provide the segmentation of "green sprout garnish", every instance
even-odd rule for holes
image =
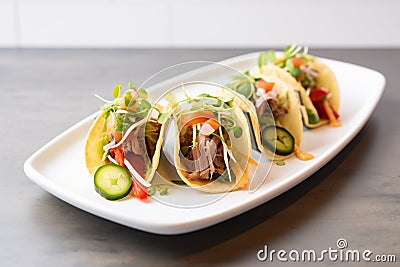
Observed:
[[[168,102],[175,105],[176,104],[178,104],[178,101],[174,93],[170,92],[168,93],[163,97],[168,101]]]
[[[120,84],[118,84],[114,86],[113,92],[112,94],[114,98],[115,99],[119,98],[122,88],[122,85]]]
[[[106,113],[106,116],[113,115],[116,122],[116,126],[115,130],[119,133],[124,133],[132,124],[137,122],[145,118],[148,114],[152,106],[148,100],[148,95],[145,89],[136,89],[132,84],[132,81],[129,82],[129,89],[122,94],[122,85],[120,84],[115,85],[112,92],[113,100],[109,101],[96,95],[100,99],[106,103],[102,106],[102,110]],[[135,97],[133,96],[133,92],[136,92]],[[136,108],[129,109],[134,106]]]
[[[277,160],[276,165],[281,166],[285,166],[285,161],[281,160],[282,161],[278,161]]]
[[[259,58],[258,59],[258,66],[261,67],[268,64],[268,62],[275,62],[277,60],[275,51],[273,50],[269,50],[260,54]]]
[[[265,52],[261,53],[258,59],[258,64],[260,68],[269,64],[273,64],[283,69],[284,69],[300,82],[304,88],[314,87],[315,83],[315,77],[312,77],[308,72],[304,72],[300,67],[295,67],[292,60],[294,58],[302,58],[306,62],[311,60],[308,54],[308,48],[306,47],[297,46],[296,44],[285,46],[282,58],[277,58],[274,50],[269,50]]]
[[[301,48],[303,47],[299,46],[295,45],[297,44],[291,44],[293,45],[289,45],[284,48],[283,57],[278,59],[276,56],[276,52],[273,50],[269,50],[262,53],[260,55],[258,59],[258,66],[261,67],[266,65],[270,63],[277,65],[282,68],[291,67],[286,65],[290,63],[291,61],[287,59],[290,59],[296,57],[300,57],[307,61],[309,60],[309,58],[307,54],[308,52],[308,47]],[[304,51],[300,54],[298,53],[302,50]]]
[[[171,91],[163,97],[170,103],[176,105],[179,103],[187,102],[187,103],[200,103],[193,106],[190,110],[194,112],[203,111],[212,111],[217,118],[220,112],[225,113],[227,112],[224,108],[224,105],[231,107],[233,99],[232,97],[223,97],[210,95],[205,93],[201,94],[196,97],[191,97],[185,93],[186,98],[180,101],[178,101],[175,95]],[[225,114],[221,115],[221,113],[219,123],[226,128],[227,132],[228,131],[232,130],[234,134],[235,138],[240,138],[243,132],[240,126],[236,122],[234,118]],[[181,110],[183,111],[177,113],[177,116],[187,112],[186,110]],[[209,101],[199,102],[205,98]]]
[[[160,195],[160,196],[164,196],[168,194],[168,187],[166,187],[170,185],[163,184],[159,184],[155,185],[151,185],[150,188],[149,186],[147,192],[149,197],[153,195],[158,191]]]
[[[229,88],[244,96],[248,99],[251,100],[255,100],[256,94],[256,89],[255,84],[258,79],[253,77],[248,70],[242,74],[231,77],[233,81],[229,84],[226,86]]]

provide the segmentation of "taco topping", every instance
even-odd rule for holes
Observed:
[[[181,165],[180,169],[185,173],[185,177],[190,180],[217,180],[221,182],[232,182],[235,178],[229,166],[229,161],[237,162],[232,153],[230,131],[235,138],[241,138],[243,131],[231,109],[232,98],[222,96],[218,97],[207,94],[202,94],[194,98],[187,96],[187,98],[181,101],[182,105],[178,107],[174,115],[179,131],[179,156]],[[170,94],[167,100],[171,103],[177,104],[176,97]]]
[[[330,126],[333,127],[337,127],[341,126],[340,122],[336,120],[339,118],[339,114],[333,109],[329,102],[329,97],[330,97],[329,93],[325,90],[320,88],[315,87],[310,90],[310,98],[316,109],[320,117],[320,118],[327,119],[330,121]]]
[[[274,64],[290,73],[305,89],[307,89],[316,85],[316,79],[318,75],[318,71],[311,68],[308,64],[311,58],[307,55],[308,51],[307,47],[304,48],[303,53],[299,54],[302,49],[301,46],[291,45],[284,48],[283,56],[278,59],[274,50],[270,50],[260,54],[258,63],[260,67],[264,66],[268,64]]]
[[[158,141],[162,125],[162,124],[157,121],[153,119],[151,119],[146,123],[145,128],[145,134],[146,152],[151,160],[154,156],[156,148],[157,142]]]
[[[124,154],[131,153],[135,154],[136,155],[144,155],[146,152],[146,146],[144,140],[144,131],[143,126],[135,128],[132,132],[128,134],[126,138],[122,144],[122,148],[124,152]]]
[[[268,126],[263,129],[262,134],[262,141],[270,150],[275,152],[278,155],[289,155],[293,152],[295,144],[293,136],[285,129],[281,127],[277,126]]]
[[[274,93],[272,94],[267,94],[263,93],[259,94],[260,90],[257,91],[257,96],[261,96],[256,100],[255,104],[258,117],[267,116],[268,116],[270,110],[272,114],[274,119],[277,120],[282,116],[288,113],[287,109],[282,105],[281,106],[276,96],[276,92],[275,91],[271,91],[268,93]]]
[[[337,120],[339,116],[329,103],[329,99],[327,90],[317,87],[317,80],[319,76],[318,70],[312,68],[309,63],[312,58],[306,54],[309,52],[306,46],[301,54],[298,53],[302,50],[301,46],[292,45],[290,46],[286,46],[282,57],[278,59],[274,50],[270,50],[263,53],[259,56],[259,68],[268,64],[274,64],[290,73],[302,86],[308,93],[317,111],[319,118],[330,120],[330,126],[335,127],[341,126]],[[319,119],[316,119],[316,114],[308,113],[308,120],[311,124],[315,124],[319,122]]]
[[[223,143],[217,135],[218,134],[215,129],[212,134],[207,135],[201,134],[198,126],[192,127],[194,126],[184,125],[179,136],[181,144],[181,157],[183,157],[187,160],[181,160],[188,174],[188,179],[195,180],[204,179],[209,180],[217,178],[225,173],[226,167],[224,159],[224,148]],[[223,134],[223,139],[227,142],[229,142],[229,136],[225,130],[222,130]],[[192,136],[196,136],[194,140]],[[199,123],[200,129],[202,127]]]
[[[132,183],[131,177],[129,172],[124,168],[118,165],[114,164],[107,164],[98,168],[94,175],[94,181],[95,189],[100,195],[109,200],[117,200],[122,198],[128,195],[131,189]]]
[[[256,82],[255,86],[258,88],[260,88],[264,90],[265,92],[269,92],[269,91],[273,90],[275,83],[271,82],[268,82],[262,79],[261,79],[257,81]]]
[[[283,115],[287,114],[287,109],[281,104],[277,98],[277,93],[275,87],[275,83],[266,81],[264,79],[258,78],[253,77],[248,70],[241,75],[233,77],[234,81],[227,86],[236,92],[244,95],[248,99],[255,105],[257,114],[259,119],[264,116],[269,116],[269,110],[271,111],[275,120],[276,120]]]
[[[149,158],[150,160],[153,158],[156,148],[157,143],[162,125],[153,119],[151,119],[143,125],[136,128],[133,131],[126,135],[127,136],[122,144],[122,149],[125,155],[132,153],[137,157],[141,159],[141,161],[146,162]],[[142,172],[144,171],[140,170]]]
[[[223,175],[226,169],[226,166],[224,157],[230,157],[227,155],[224,156],[225,151],[224,142],[229,143],[229,136],[226,130],[219,123],[213,112],[209,111],[198,111],[181,114],[179,124],[182,127],[179,136],[181,151],[182,162],[188,174],[188,179],[195,180],[203,179],[208,180],[215,179]],[[219,134],[221,130],[222,135]]]

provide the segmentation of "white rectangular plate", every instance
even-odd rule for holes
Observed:
[[[180,208],[164,204],[154,199],[144,202],[134,198],[121,201],[108,201],[101,197],[95,192],[92,179],[86,170],[83,151],[87,132],[96,114],[89,117],[78,123],[48,143],[31,156],[24,164],[25,173],[31,180],[47,191],[59,198],[81,209],[114,222],[145,231],[160,234],[175,234],[184,233],[200,229],[228,219],[266,202],[296,185],[311,175],[325,164],[344,148],[361,129],[370,117],[381,97],[385,87],[385,78],[381,73],[359,66],[333,60],[323,59],[336,75],[340,86],[342,99],[340,111],[342,127],[338,128],[331,128],[326,126],[313,130],[305,131],[303,135],[302,148],[316,156],[312,161],[301,161],[294,158],[287,159],[285,166],[273,166],[267,178],[257,191],[251,193],[245,190],[228,193],[216,201],[193,208]],[[210,65],[184,74],[175,78],[149,88],[149,92],[155,97],[161,95],[169,85],[185,80],[197,80],[218,81],[224,84],[229,78],[229,74],[222,71],[215,65]],[[258,52],[225,60],[221,63],[234,67],[242,71],[254,68],[257,63]],[[208,193],[192,192],[190,196],[181,193],[179,188],[169,191],[168,198],[175,198],[189,197],[202,202],[210,197]]]

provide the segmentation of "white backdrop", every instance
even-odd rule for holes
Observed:
[[[12,0],[0,0],[0,47],[229,47],[276,47],[295,42],[299,44],[317,47],[400,47],[400,1],[392,0],[338,0],[332,1],[320,0],[192,0]]]

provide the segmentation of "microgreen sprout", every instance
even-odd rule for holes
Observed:
[[[285,161],[281,160],[282,161],[278,161],[277,160],[276,165],[281,166],[285,166]]]
[[[152,185],[149,187],[147,189],[148,196],[152,196],[153,195],[158,191],[160,195],[160,196],[164,196],[168,194],[168,186],[171,186],[167,184],[158,184],[156,185]]]

